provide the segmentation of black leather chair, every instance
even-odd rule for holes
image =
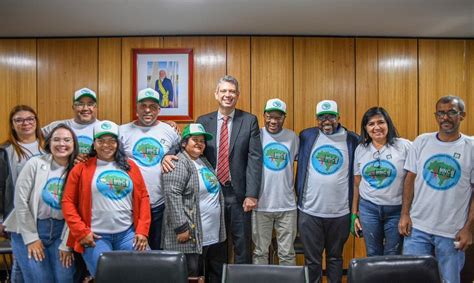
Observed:
[[[365,258],[352,259],[349,266],[348,277],[348,283],[373,283],[371,282],[396,283],[402,282],[405,283],[442,283],[437,261],[433,256],[407,256],[397,255],[395,256],[377,256]]]
[[[290,266],[268,265],[237,264],[225,264],[223,268],[223,274],[222,283],[286,283],[309,282],[307,266]]]
[[[11,244],[9,239],[4,239],[0,241],[0,254],[2,257],[2,261],[5,272],[6,273],[5,282],[10,282],[10,280],[11,264],[8,264],[9,262],[11,263],[12,261],[12,249]],[[9,258],[9,260],[6,259]]]
[[[95,281],[97,283],[118,283],[122,282],[131,283],[135,282],[140,283],[152,282],[169,283],[188,283],[186,257],[183,253],[168,251],[149,251],[145,252],[127,251],[115,251],[102,254],[99,259]]]

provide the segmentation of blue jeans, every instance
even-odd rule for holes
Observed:
[[[24,243],[21,234],[15,233],[11,233],[12,250],[17,260],[22,272],[25,283],[34,282],[48,283],[55,282],[59,283],[68,282],[73,282],[74,265],[66,269],[61,263],[59,259],[59,247],[61,243],[61,236],[64,225],[64,220],[45,219],[43,220],[37,220],[37,229],[39,237],[44,247],[45,257],[43,261],[37,261],[33,258],[29,259],[27,246]]]
[[[11,282],[14,283],[24,283],[23,275],[19,264],[17,259],[15,255],[13,258],[11,274]],[[11,234],[10,237],[11,239]]]
[[[390,255],[394,255],[401,254],[403,239],[398,230],[398,224],[400,219],[401,205],[378,205],[362,198],[360,198],[359,207],[359,219],[362,226],[363,234],[365,240],[367,256]]]
[[[91,275],[95,277],[97,266],[98,261],[101,254],[105,252],[113,251],[118,250],[134,250],[133,242],[135,235],[134,230],[132,226],[126,230],[122,232],[113,234],[101,233],[95,233],[102,237],[99,239],[95,239],[96,247],[89,247],[84,250],[82,256]]]
[[[436,257],[438,261],[438,265],[444,282],[449,283],[456,283],[460,282],[460,273],[464,265],[465,255],[463,251],[455,249],[454,244],[454,238],[448,238],[426,233],[412,227],[411,235],[405,238],[403,249],[403,255],[432,255]]]

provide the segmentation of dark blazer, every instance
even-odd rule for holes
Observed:
[[[298,155],[298,164],[296,178],[296,186],[298,198],[298,205],[301,205],[302,200],[304,193],[308,164],[311,157],[311,152],[312,148],[320,134],[320,130],[316,127],[312,127],[304,130],[300,134],[300,143]],[[351,210],[353,194],[353,168],[354,156],[355,150],[359,142],[359,136],[355,133],[344,128],[347,132],[347,139],[346,141],[348,149],[349,160],[348,164],[349,176],[349,210]]]
[[[232,123],[232,129],[230,137],[229,152],[229,161],[232,187],[239,200],[243,201],[245,197],[251,197],[258,198],[261,186],[262,170],[262,151],[260,137],[260,130],[258,126],[258,121],[255,115],[236,109]],[[216,138],[217,128],[217,112],[213,112],[199,117],[196,122],[202,124],[207,132],[212,133]],[[207,142],[204,154],[213,167],[216,168],[217,156],[217,142],[215,138]]]
[[[12,175],[9,162],[8,154],[6,150],[2,147],[0,147],[0,208],[0,222],[4,221],[13,209],[14,187]]]

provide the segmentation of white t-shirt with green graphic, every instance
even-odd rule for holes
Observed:
[[[61,202],[64,186],[65,176],[65,172],[66,167],[60,165],[53,160],[51,166],[46,183],[42,190],[41,195],[39,199],[38,214],[38,219],[47,219],[51,218],[55,219],[60,220],[64,219],[61,209]]]
[[[299,144],[299,139],[293,131],[285,129],[276,134],[269,133],[266,128],[262,128],[260,134],[263,151],[263,175],[260,193],[257,206],[256,211],[273,212],[290,211],[296,209],[296,205],[294,189],[294,161],[297,156]]]
[[[90,152],[91,146],[93,142],[93,130],[95,125],[101,121],[96,120],[92,123],[88,124],[80,124],[74,121],[74,119],[69,119],[67,120],[62,120],[53,122],[46,126],[41,129],[46,137],[58,124],[63,123],[70,127],[73,130],[77,137],[79,146],[79,152],[82,153],[87,154]]]
[[[306,188],[303,195],[302,204],[299,208],[303,212],[316,217],[332,218],[344,216],[349,213],[349,194],[348,187],[349,177],[348,162],[347,133],[341,126],[339,131],[332,135],[326,135],[321,131],[316,143],[313,146],[307,169],[307,179],[305,183]]]
[[[199,178],[199,205],[201,218],[203,241],[203,246],[211,245],[219,242],[220,218],[221,208],[219,200],[219,196],[220,186],[217,178],[213,171],[208,168],[200,159],[192,160],[198,172]]]
[[[474,140],[462,134],[458,140],[451,142],[442,142],[436,137],[437,133],[427,133],[416,138],[406,160],[405,169],[416,174],[414,189],[414,197],[410,212],[413,227],[427,233],[450,238],[454,238],[456,234],[466,223],[472,191],[471,186],[474,182]]]
[[[354,175],[358,175],[362,177],[359,187],[359,193],[362,198],[378,205],[402,205],[403,184],[406,173],[404,166],[408,152],[412,146],[410,141],[402,138],[397,138],[393,145],[386,144],[378,151],[371,142],[368,146],[361,144],[356,148],[354,160]]]
[[[128,156],[133,159],[140,169],[149,193],[151,206],[153,208],[158,206],[164,203],[164,196],[161,187],[161,176],[162,172],[161,161],[165,153],[173,146],[178,144],[180,139],[175,130],[168,124],[161,122],[154,126],[148,127],[138,126],[133,122],[120,126],[119,131],[121,140],[124,146],[125,151]]]
[[[97,167],[93,177],[91,186],[92,196],[92,218],[91,223],[92,231],[96,233],[119,233],[129,229],[133,222],[132,205],[132,192],[134,187],[131,179],[128,174],[117,166],[115,162],[108,162],[97,159]]]

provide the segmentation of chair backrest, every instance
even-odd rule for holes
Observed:
[[[438,267],[437,260],[431,256],[419,256],[397,255],[395,256],[377,256],[365,258],[352,259],[349,266],[348,277],[348,282],[351,283],[379,282],[388,283],[392,282],[417,283],[427,282],[432,283],[442,282]]]
[[[103,253],[99,258],[95,282],[99,283],[120,282],[128,283],[137,282],[183,283],[187,283],[187,267],[185,255],[179,252],[163,251],[148,251],[144,252],[128,251],[115,251]]]
[[[223,278],[222,283],[233,283],[237,282],[242,283],[288,283],[309,282],[308,275],[308,271],[306,266],[290,266],[268,265],[235,264],[225,264],[223,268]]]

